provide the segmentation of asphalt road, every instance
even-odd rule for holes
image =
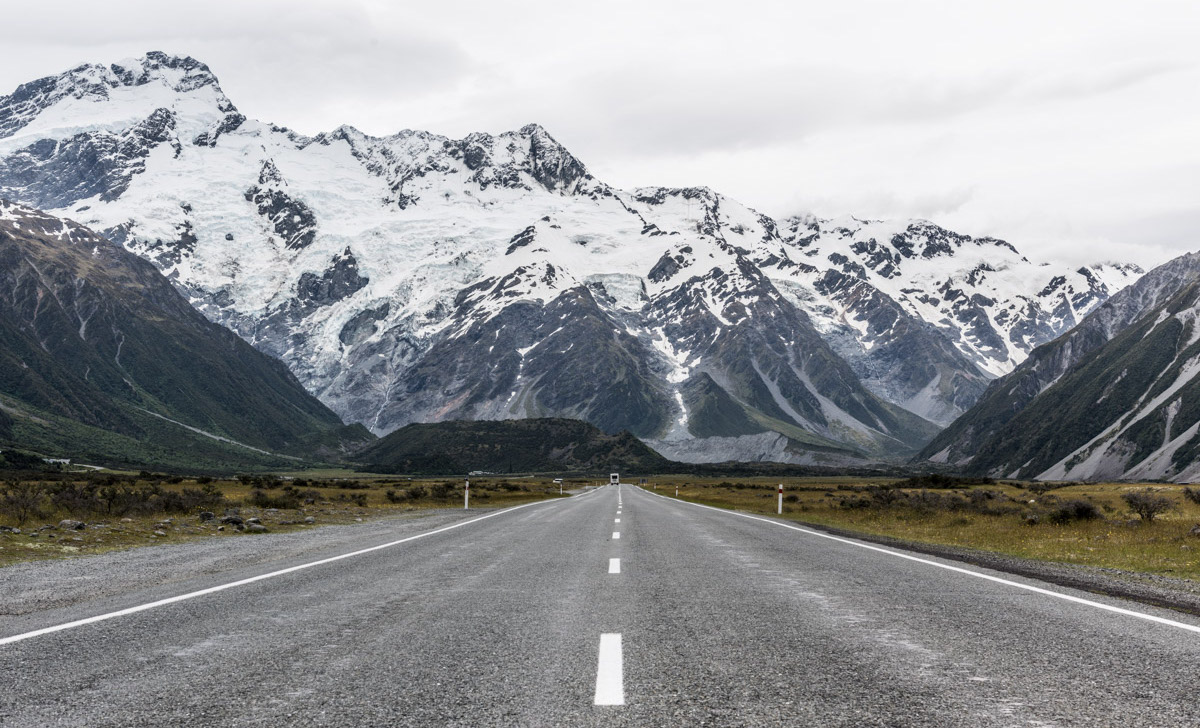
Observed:
[[[80,568],[107,562],[84,559],[0,570],[0,666],[0,721],[4,726],[255,725],[387,726],[506,725],[1172,726],[1200,725],[1200,620],[1161,610],[854,542],[687,504],[625,486],[505,511],[442,514],[431,520],[397,520],[334,532],[234,539],[260,550],[232,562],[200,558],[222,545],[184,544],[125,552],[119,578],[95,574],[96,588],[79,588]],[[58,578],[66,595],[25,604],[20,595],[51,593]],[[124,609],[126,614],[41,633]]]

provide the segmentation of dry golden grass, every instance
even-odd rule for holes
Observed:
[[[1028,484],[1006,483],[932,491],[934,495],[967,499],[970,491],[992,491],[997,497],[984,501],[984,508],[916,508],[901,504],[849,507],[845,505],[871,497],[863,488],[893,483],[895,479],[806,478],[783,480],[785,490],[784,519],[916,542],[973,548],[1039,560],[1079,564],[1200,579],[1200,537],[1189,533],[1200,521],[1200,506],[1184,497],[1182,485],[1114,483],[1076,484],[1037,494]],[[680,498],[710,505],[772,515],[776,514],[776,485],[781,481],[764,478],[720,479],[655,478],[658,494],[672,496],[678,484]],[[1174,507],[1150,523],[1140,522],[1121,498],[1124,493],[1149,489],[1174,501]],[[1046,517],[1059,503],[1077,499],[1097,505],[1101,518],[1056,525]],[[1039,523],[1028,524],[1025,517],[1038,513]]]
[[[127,513],[73,512],[53,507],[48,498],[41,514],[19,525],[13,514],[0,512],[0,526],[20,527],[20,533],[0,532],[0,566],[27,561],[70,556],[200,538],[252,536],[219,522],[227,509],[235,509],[242,518],[256,517],[272,532],[297,530],[325,524],[348,523],[397,513],[463,508],[463,480],[443,478],[414,480],[384,476],[362,476],[344,471],[298,472],[297,478],[270,488],[257,488],[269,498],[285,496],[287,486],[300,494],[296,508],[274,508],[252,505],[255,485],[234,480],[220,480],[213,482],[225,499],[222,505],[191,508],[186,512]],[[506,479],[494,477],[471,481],[471,509],[498,508],[559,497],[559,487],[548,479],[526,478]],[[203,487],[195,478],[173,483],[158,481],[161,490],[177,492]],[[67,517],[88,523],[84,530],[68,531],[51,528]],[[197,515],[204,510],[215,512],[217,519],[202,523]],[[136,488],[149,487],[155,480],[139,479],[127,483]],[[426,494],[415,499],[403,495],[411,488],[422,488]],[[580,488],[593,481],[567,481],[566,488]],[[446,497],[435,497],[437,488],[445,483]],[[311,516],[315,524],[304,522]]]

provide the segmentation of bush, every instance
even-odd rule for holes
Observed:
[[[29,519],[41,516],[46,496],[45,490],[39,485],[34,483],[27,483],[9,482],[0,496],[0,511],[17,521],[18,526],[23,526]]]
[[[1046,516],[1049,522],[1056,525],[1064,525],[1076,521],[1097,519],[1101,517],[1100,511],[1093,503],[1082,500],[1069,500],[1058,505]]]
[[[1152,490],[1148,490],[1125,493],[1122,497],[1132,511],[1140,517],[1143,522],[1151,522],[1156,516],[1173,509],[1175,505],[1173,501],[1165,496],[1156,495]]]
[[[1027,485],[1026,488],[1031,492],[1039,496],[1049,491],[1067,486],[1070,483],[1057,483],[1035,482]]]
[[[429,492],[423,486],[418,485],[409,487],[405,491],[405,496],[410,500],[418,500],[427,496]]]
[[[920,488],[925,489],[951,489],[974,485],[995,485],[995,479],[984,477],[961,477],[935,473],[915,476],[893,484],[893,487],[912,489]]]
[[[51,489],[50,498],[53,507],[65,511],[75,518],[84,519],[103,508],[98,493],[99,487],[92,483],[61,483]]]
[[[298,494],[293,490],[285,490],[278,495],[272,495],[259,488],[253,488],[246,500],[247,504],[262,508],[295,509],[300,507],[300,500]]]
[[[432,486],[430,491],[433,498],[439,500],[444,500],[450,498],[453,490],[453,485],[449,483],[443,482]]]
[[[872,500],[877,506],[888,507],[896,505],[904,500],[905,496],[902,491],[888,487],[887,488],[873,487],[868,491]]]
[[[1193,503],[1200,504],[1200,488],[1195,489],[1190,487],[1185,487],[1183,490],[1184,496]]]

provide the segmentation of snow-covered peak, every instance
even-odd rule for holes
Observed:
[[[169,117],[189,142],[194,135],[215,131],[224,122],[227,127],[239,125],[244,119],[225,96],[208,67],[192,58],[171,56],[158,52],[151,52],[142,57],[108,65],[92,64],[80,66],[57,76],[50,76],[20,86],[11,94],[0,98],[0,156],[24,149],[40,139],[69,139],[81,134],[120,133],[156,115]]]
[[[830,291],[844,290],[846,278],[868,283],[923,320],[948,331],[959,350],[984,371],[995,377],[1005,373],[1021,362],[1032,348],[1066,331],[1107,298],[1137,278],[1142,270],[1133,264],[1085,266],[1071,272],[1032,263],[1007,241],[989,237],[975,237],[954,232],[926,220],[886,221],[862,220],[848,216],[831,220],[809,217],[784,220],[780,233],[787,258],[782,262],[762,261],[781,275]]]

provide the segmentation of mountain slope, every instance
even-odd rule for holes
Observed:
[[[674,464],[659,455],[627,432],[609,436],[591,424],[577,420],[548,418],[505,421],[449,421],[440,423],[407,425],[379,440],[354,457],[367,469],[376,472],[408,473],[465,474],[474,471],[499,473],[520,472],[613,472],[630,471],[648,474],[673,471]]]
[[[86,66],[23,86],[0,102],[0,192],[83,220],[158,266],[204,315],[235,330],[255,347],[283,360],[307,388],[342,416],[383,434],[408,423],[452,418],[583,417],[612,433],[626,428],[672,457],[758,459],[810,462],[909,455],[977,399],[993,376],[1007,371],[1034,346],[1062,332],[1135,274],[1132,267],[1085,267],[1074,273],[1035,266],[1002,241],[963,237],[926,222],[774,220],[706,188],[617,190],[602,182],[540,126],[455,140],[416,130],[376,139],[346,126],[311,138],[244,117],[224,95],[209,69],[195,60],[155,53],[119,64]],[[711,420],[716,412],[735,413],[736,427]],[[688,409],[701,389],[702,410]]]
[[[1175,479],[1189,482],[1200,477],[1200,326],[1200,283],[1193,282],[1080,361],[1056,383],[1036,397],[992,437],[970,463],[971,470],[1043,479]]]
[[[1192,283],[1200,279],[1200,254],[1186,254],[1152,270],[1134,284],[1114,295],[1067,334],[1037,349],[1009,375],[995,381],[975,406],[940,434],[921,451],[917,458],[962,465],[971,462],[977,454],[992,451],[1014,430],[1008,425],[1040,395],[1069,374],[1076,371],[1084,361],[1132,325],[1140,321]]]
[[[78,224],[0,200],[0,398],[11,422],[9,438],[18,444],[52,446],[56,452],[107,460],[136,458],[138,449],[145,449],[148,462],[180,465],[186,457],[169,451],[185,442],[197,461],[209,466],[226,457],[237,463],[283,462],[276,454],[344,429],[338,417],[305,392],[282,364],[254,350],[234,334],[200,316],[153,266]],[[118,442],[108,451],[99,441]]]

